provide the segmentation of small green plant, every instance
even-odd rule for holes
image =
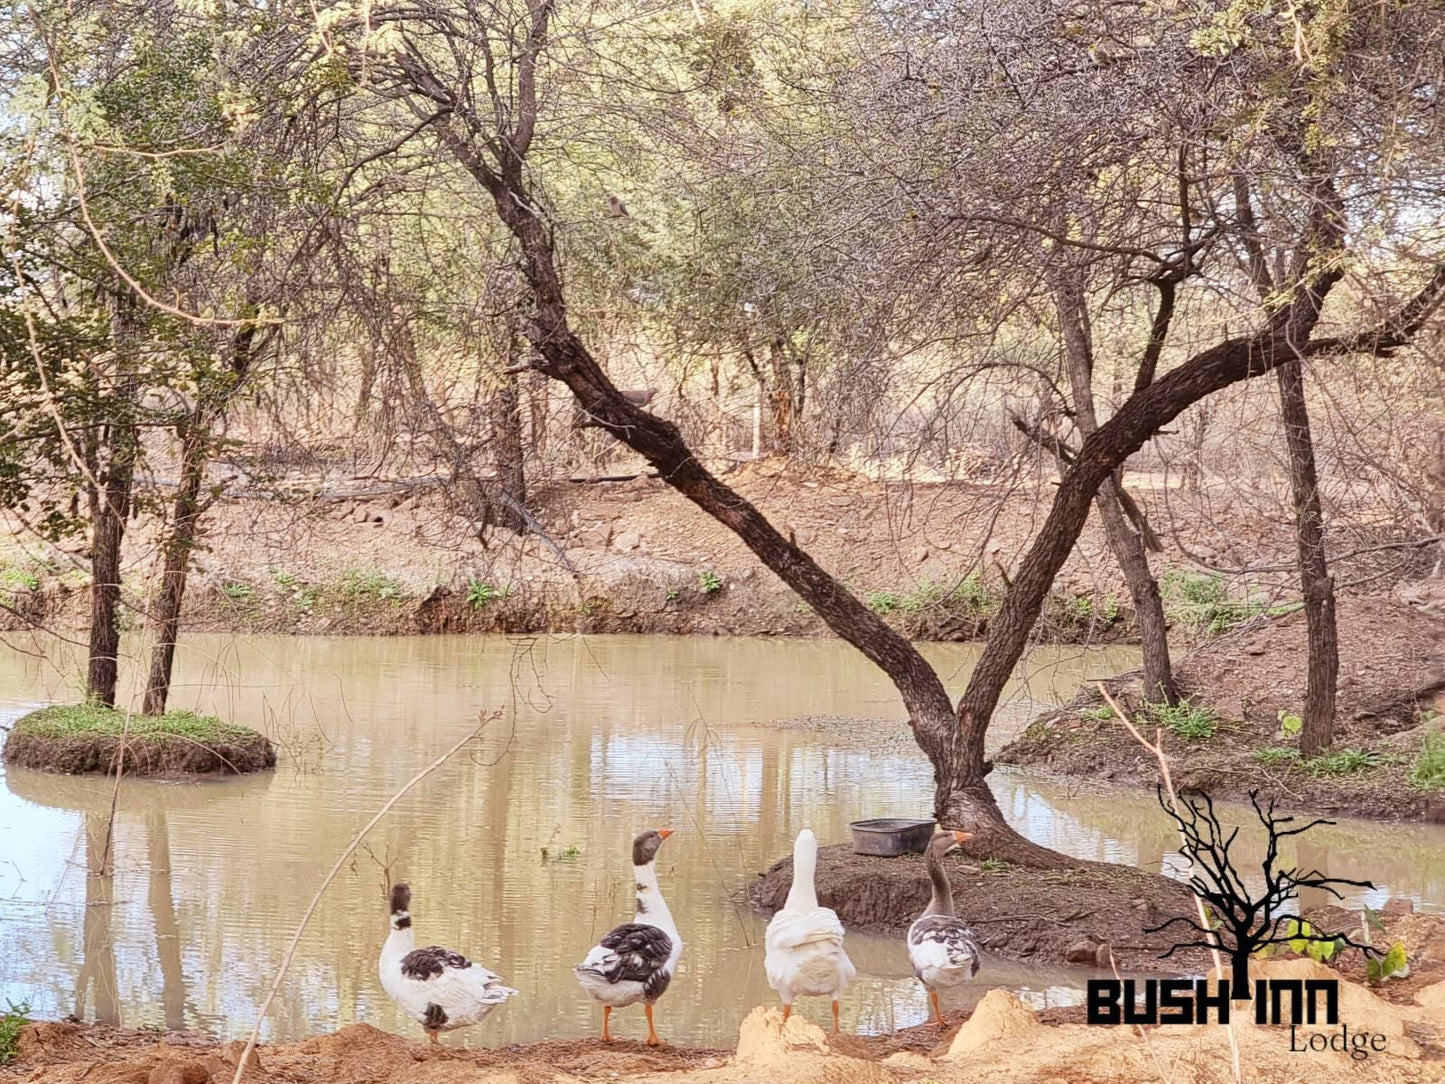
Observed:
[[[705,570],[698,573],[699,584],[704,593],[710,595],[721,591],[724,585],[722,579],[714,572],[710,570]]]
[[[1174,705],[1162,704],[1147,704],[1146,711],[1158,724],[1168,729],[1179,738],[1190,741],[1205,740],[1213,737],[1217,728],[1217,721],[1209,708],[1203,705],[1195,705],[1187,698]]]
[[[1373,983],[1381,983],[1390,978],[1406,978],[1409,974],[1409,966],[1403,942],[1396,941],[1387,953],[1377,959],[1373,958],[1367,960],[1367,979]]]
[[[404,593],[402,585],[396,580],[376,570],[350,570],[343,577],[343,592],[353,598],[373,598],[380,601],[391,601],[401,598]]]
[[[967,609],[979,615],[990,613],[997,608],[998,600],[992,588],[983,581],[979,573],[975,572],[971,574],[955,586],[950,596],[952,600],[963,605]]]
[[[868,597],[867,602],[870,609],[881,615],[887,615],[902,608],[903,603],[901,598],[895,593],[887,591],[872,592]]]
[[[1052,720],[1041,719],[1033,722],[1023,731],[1023,738],[1028,741],[1037,742],[1047,740],[1054,732],[1052,725]]]
[[[14,566],[6,566],[0,569],[0,587],[11,591],[20,590],[38,590],[40,583],[39,576]]]
[[[989,857],[983,859],[979,865],[981,871],[987,873],[1005,873],[1015,868],[1012,863],[1000,858]]]
[[[1190,627],[1196,636],[1216,636],[1252,617],[1266,612],[1272,615],[1282,614],[1298,608],[1298,604],[1270,607],[1257,601],[1232,599],[1224,575],[1176,569],[1166,572],[1159,580],[1168,615],[1180,624]]]
[[[547,846],[541,847],[541,856],[543,861],[570,861],[579,858],[581,854],[580,848],[575,845],[569,845],[559,851],[554,852]]]
[[[674,601],[678,599],[680,593],[677,588],[669,588],[665,594],[665,599],[668,601]]]
[[[272,567],[270,571],[271,578],[276,585],[284,590],[290,590],[296,587],[299,581],[295,575],[280,569]]]
[[[1115,718],[1115,713],[1112,707],[1106,704],[1093,708],[1087,708],[1079,709],[1077,713],[1080,718],[1093,721],[1100,722],[1111,720]]]
[[[16,1003],[7,999],[7,1011],[0,1015],[0,1065],[8,1064],[17,1057],[19,1036],[21,1031],[29,1021],[30,1005],[27,1001]]]
[[[1282,944],[1276,943],[1261,945],[1253,954],[1267,959],[1285,947],[1299,955],[1304,955],[1320,963],[1325,963],[1348,944],[1343,938],[1323,939],[1307,920],[1291,918],[1285,923],[1284,932],[1288,940]]]
[[[1381,766],[1382,760],[1380,755],[1373,751],[1350,748],[1321,754],[1301,760],[1301,766],[1315,776],[1337,777]]]
[[[253,588],[248,584],[236,582],[223,584],[221,589],[226,598],[236,602],[242,602],[251,599],[254,593]]]
[[[1284,736],[1288,738],[1297,736],[1303,730],[1303,718],[1297,714],[1287,712],[1282,708],[1277,714],[1277,720]]]
[[[469,578],[466,598],[466,602],[474,611],[483,609],[495,600],[506,598],[510,592],[508,588],[498,588],[484,581]]]
[[[1410,776],[1411,785],[1422,791],[1445,791],[1445,733],[1438,729],[1433,728],[1426,732],[1420,753],[1416,760]]]
[[[1251,759],[1257,763],[1268,765],[1275,765],[1299,759],[1299,750],[1293,747],[1285,746],[1267,746],[1255,750],[1251,755]]]

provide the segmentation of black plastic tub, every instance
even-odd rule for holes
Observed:
[[[893,818],[886,818],[852,822],[850,826],[854,853],[873,856],[894,857],[910,853],[923,853],[934,832],[936,821]]]

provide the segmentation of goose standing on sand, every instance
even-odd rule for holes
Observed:
[[[499,976],[459,954],[436,945],[417,949],[410,913],[411,890],[408,884],[398,883],[391,888],[391,932],[382,949],[378,968],[382,986],[402,1011],[422,1025],[432,1043],[438,1042],[438,1033],[477,1024],[496,1006],[518,993],[502,984]]]
[[[934,835],[925,852],[926,867],[932,884],[932,895],[929,905],[908,931],[907,943],[910,960],[916,975],[927,989],[936,1024],[942,1023],[937,990],[955,987],[972,979],[979,969],[981,953],[973,932],[955,913],[952,888],[943,866],[943,857],[972,837],[969,832],[943,831]]]
[[[825,996],[830,997],[835,1035],[839,1030],[839,999],[856,975],[856,970],[843,947],[844,929],[835,911],[819,905],[815,889],[815,875],[818,846],[814,832],[805,828],[796,838],[793,859],[793,878],[785,904],[770,920],[765,933],[765,969],[769,985],[780,994],[784,1007],[784,1021],[789,1018],[795,996]]]
[[[682,949],[682,941],[659,887],[655,864],[657,851],[673,829],[659,829],[642,832],[633,840],[632,851],[636,897],[636,911],[634,921],[617,926],[590,950],[583,962],[573,969],[585,991],[603,1006],[602,1039],[610,1043],[609,1020],[612,1010],[643,1002],[648,1026],[647,1046],[663,1045],[654,1027],[653,1005],[665,992],[675,972]]]

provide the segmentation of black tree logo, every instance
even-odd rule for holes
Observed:
[[[1257,791],[1250,791],[1250,801],[1269,838],[1261,866],[1262,882],[1255,891],[1237,869],[1231,850],[1241,830],[1237,826],[1226,833],[1207,794],[1181,796],[1173,807],[1159,789],[1160,806],[1175,820],[1182,838],[1182,852],[1194,865],[1188,884],[1205,905],[1215,925],[1211,931],[1192,918],[1177,917],[1148,930],[1151,934],[1181,923],[1197,932],[1199,938],[1177,944],[1160,958],[1189,947],[1217,947],[1231,956],[1231,1000],[1248,1000],[1251,996],[1248,967],[1251,955],[1264,946],[1293,942],[1333,942],[1362,950],[1368,955],[1378,952],[1371,946],[1356,942],[1347,935],[1321,933],[1306,924],[1296,905],[1300,888],[1318,888],[1342,899],[1339,887],[1374,888],[1372,882],[1325,876],[1318,871],[1279,867],[1280,841],[1335,822],[1322,819],[1297,824],[1293,816],[1277,816],[1273,799],[1261,806]]]

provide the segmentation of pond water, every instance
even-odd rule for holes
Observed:
[[[443,1041],[491,1045],[594,1033],[599,1017],[570,972],[599,934],[631,915],[630,838],[640,827],[675,826],[659,860],[660,881],[687,943],[679,976],[658,1009],[659,1030],[674,1043],[730,1044],[747,1009],[774,999],[762,973],[762,921],[741,902],[748,882],[811,826],[825,843],[845,840],[850,819],[930,812],[931,768],[908,740],[897,697],[882,674],[840,642],[638,637],[437,637],[396,639],[191,636],[182,641],[172,705],[212,712],[266,731],[284,748],[276,773],[199,786],[127,780],[120,789],[113,841],[115,876],[100,878],[113,783],[11,769],[0,780],[0,1000],[29,1001],[35,1013],[246,1035],[312,893],[352,836],[390,795],[483,717],[500,710],[477,742],[405,797],[323,896],[262,1033],[283,1040],[362,1021],[420,1037],[380,990],[374,962],[387,930],[384,884],[409,879],[419,940],[459,949],[496,970],[523,995],[482,1024]],[[1103,791],[996,771],[992,782],[1007,816],[1033,839],[1080,856],[1168,869],[1175,838],[1149,795]],[[1445,829],[1352,821],[1310,834],[1301,861],[1378,885],[1355,899],[1378,904],[1393,892],[1430,906],[1445,897]],[[860,978],[843,1005],[845,1027],[874,1032],[924,1021],[928,1007],[897,939],[848,935]],[[43,703],[75,699],[81,669],[74,646],[12,637],[0,649],[0,725]],[[1042,703],[1069,697],[1078,683],[1134,665],[1131,648],[1036,650],[1010,694],[1016,700],[995,741]],[[990,960],[963,1002],[1003,985],[1038,1006],[1077,1003],[1087,972]],[[832,741],[826,732],[772,727],[778,721],[815,713],[893,719],[875,739]],[[974,645],[924,646],[956,694],[978,653]],[[613,1018],[623,1036],[645,1033],[638,1009]],[[802,1003],[799,1011],[823,1021],[827,1005]]]

